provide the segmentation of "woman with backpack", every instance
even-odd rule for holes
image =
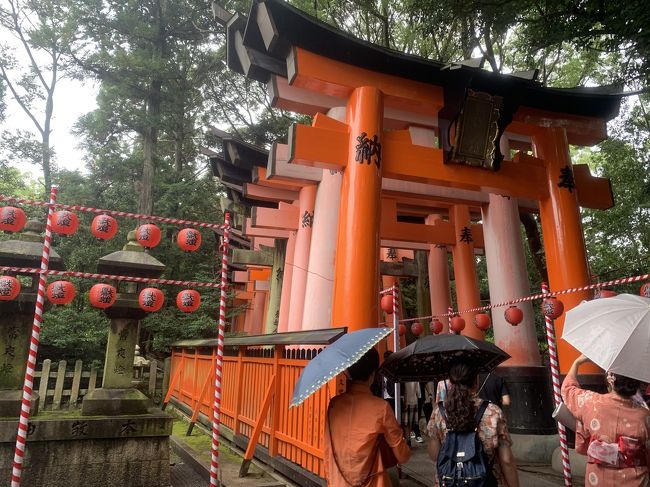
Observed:
[[[498,406],[482,400],[478,396],[478,370],[472,365],[464,361],[456,361],[451,364],[449,371],[450,387],[444,400],[435,407],[427,427],[430,438],[428,449],[429,455],[436,465],[435,485],[442,487],[466,485],[473,487],[520,487],[514,458],[511,448],[512,444],[503,412]]]

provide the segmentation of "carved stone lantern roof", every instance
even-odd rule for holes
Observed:
[[[144,250],[142,246],[138,244],[135,238],[135,230],[128,233],[127,243],[123,249],[104,256],[99,259],[97,269],[99,273],[133,276],[135,277],[156,278],[160,277],[165,270],[166,266]]]
[[[25,231],[20,234],[17,239],[14,239],[0,242],[0,265],[4,266],[21,267],[40,268],[43,248],[43,239],[41,235],[44,230],[44,224],[35,220],[29,220],[26,224]],[[54,248],[50,248],[49,268],[55,270],[65,270],[64,261]]]

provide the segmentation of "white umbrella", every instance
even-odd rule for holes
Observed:
[[[567,312],[562,338],[604,370],[646,382],[650,382],[650,298],[627,294],[621,294],[616,296],[584,302]]]

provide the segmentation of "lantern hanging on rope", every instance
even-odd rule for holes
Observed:
[[[94,307],[102,309],[108,308],[114,304],[116,299],[117,291],[115,287],[111,285],[103,283],[99,283],[92,286],[89,293],[89,298],[90,304]]]
[[[465,328],[466,324],[464,319],[458,315],[456,315],[451,318],[450,325],[453,332],[458,334],[459,333]]]
[[[489,315],[485,313],[479,313],[475,315],[474,320],[474,324],[478,329],[482,331],[486,331],[491,325],[491,321]]]
[[[388,314],[392,314],[393,312],[393,299],[394,299],[392,294],[387,294],[383,296],[382,297],[380,301],[380,306],[382,310],[383,311]]]
[[[115,218],[108,215],[97,215],[93,220],[91,224],[91,233],[96,237],[102,240],[109,240],[113,238],[116,234],[118,230],[118,224]]]
[[[516,326],[522,322],[524,315],[522,310],[516,306],[512,305],[504,311],[504,317],[507,322],[512,326]]]
[[[21,286],[20,281],[16,278],[12,276],[0,276],[0,301],[7,301],[14,300],[19,294],[21,290]]]
[[[161,239],[161,232],[159,228],[155,225],[151,224],[146,224],[138,227],[136,231],[136,239],[140,245],[146,248],[151,248],[156,247],[160,243]]]
[[[180,231],[177,236],[177,243],[180,249],[184,251],[195,251],[201,246],[202,238],[200,233],[198,230],[190,228],[185,228]]]
[[[78,228],[78,218],[76,214],[66,210],[60,210],[53,213],[52,218],[51,228],[53,232],[62,235],[70,235],[75,233]]]
[[[200,293],[195,290],[190,289],[186,289],[179,292],[176,297],[176,304],[179,309],[184,312],[193,312],[198,309],[201,303],[201,297]]]
[[[414,336],[418,337],[423,333],[424,329],[424,327],[422,323],[416,322],[411,325],[411,332]]]
[[[164,304],[164,295],[162,291],[156,288],[145,288],[140,292],[138,301],[140,308],[148,312],[155,312],[159,310]]]
[[[20,208],[9,206],[0,208],[0,230],[7,232],[18,232],[24,228],[26,221],[26,216],[24,211]]]
[[[564,310],[564,306],[562,302],[555,297],[544,298],[541,305],[543,314],[547,317],[553,320],[557,319],[563,314]]]
[[[646,282],[648,283],[643,284],[640,289],[640,295],[644,297],[650,298],[650,282]]]
[[[47,290],[47,296],[49,301],[57,305],[64,305],[70,303],[76,295],[76,290],[74,285],[68,281],[60,280],[62,281],[55,281],[49,284]]]
[[[433,334],[439,334],[442,332],[443,328],[443,324],[440,320],[436,319],[434,319],[430,324],[429,326],[430,330]]]
[[[399,324],[398,329],[399,336],[404,336],[406,332],[406,326],[403,324]]]

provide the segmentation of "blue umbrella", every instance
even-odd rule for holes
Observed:
[[[326,348],[310,361],[303,370],[294,388],[290,407],[298,406],[335,376],[355,363],[371,348],[393,331],[392,328],[369,328],[346,334]]]

